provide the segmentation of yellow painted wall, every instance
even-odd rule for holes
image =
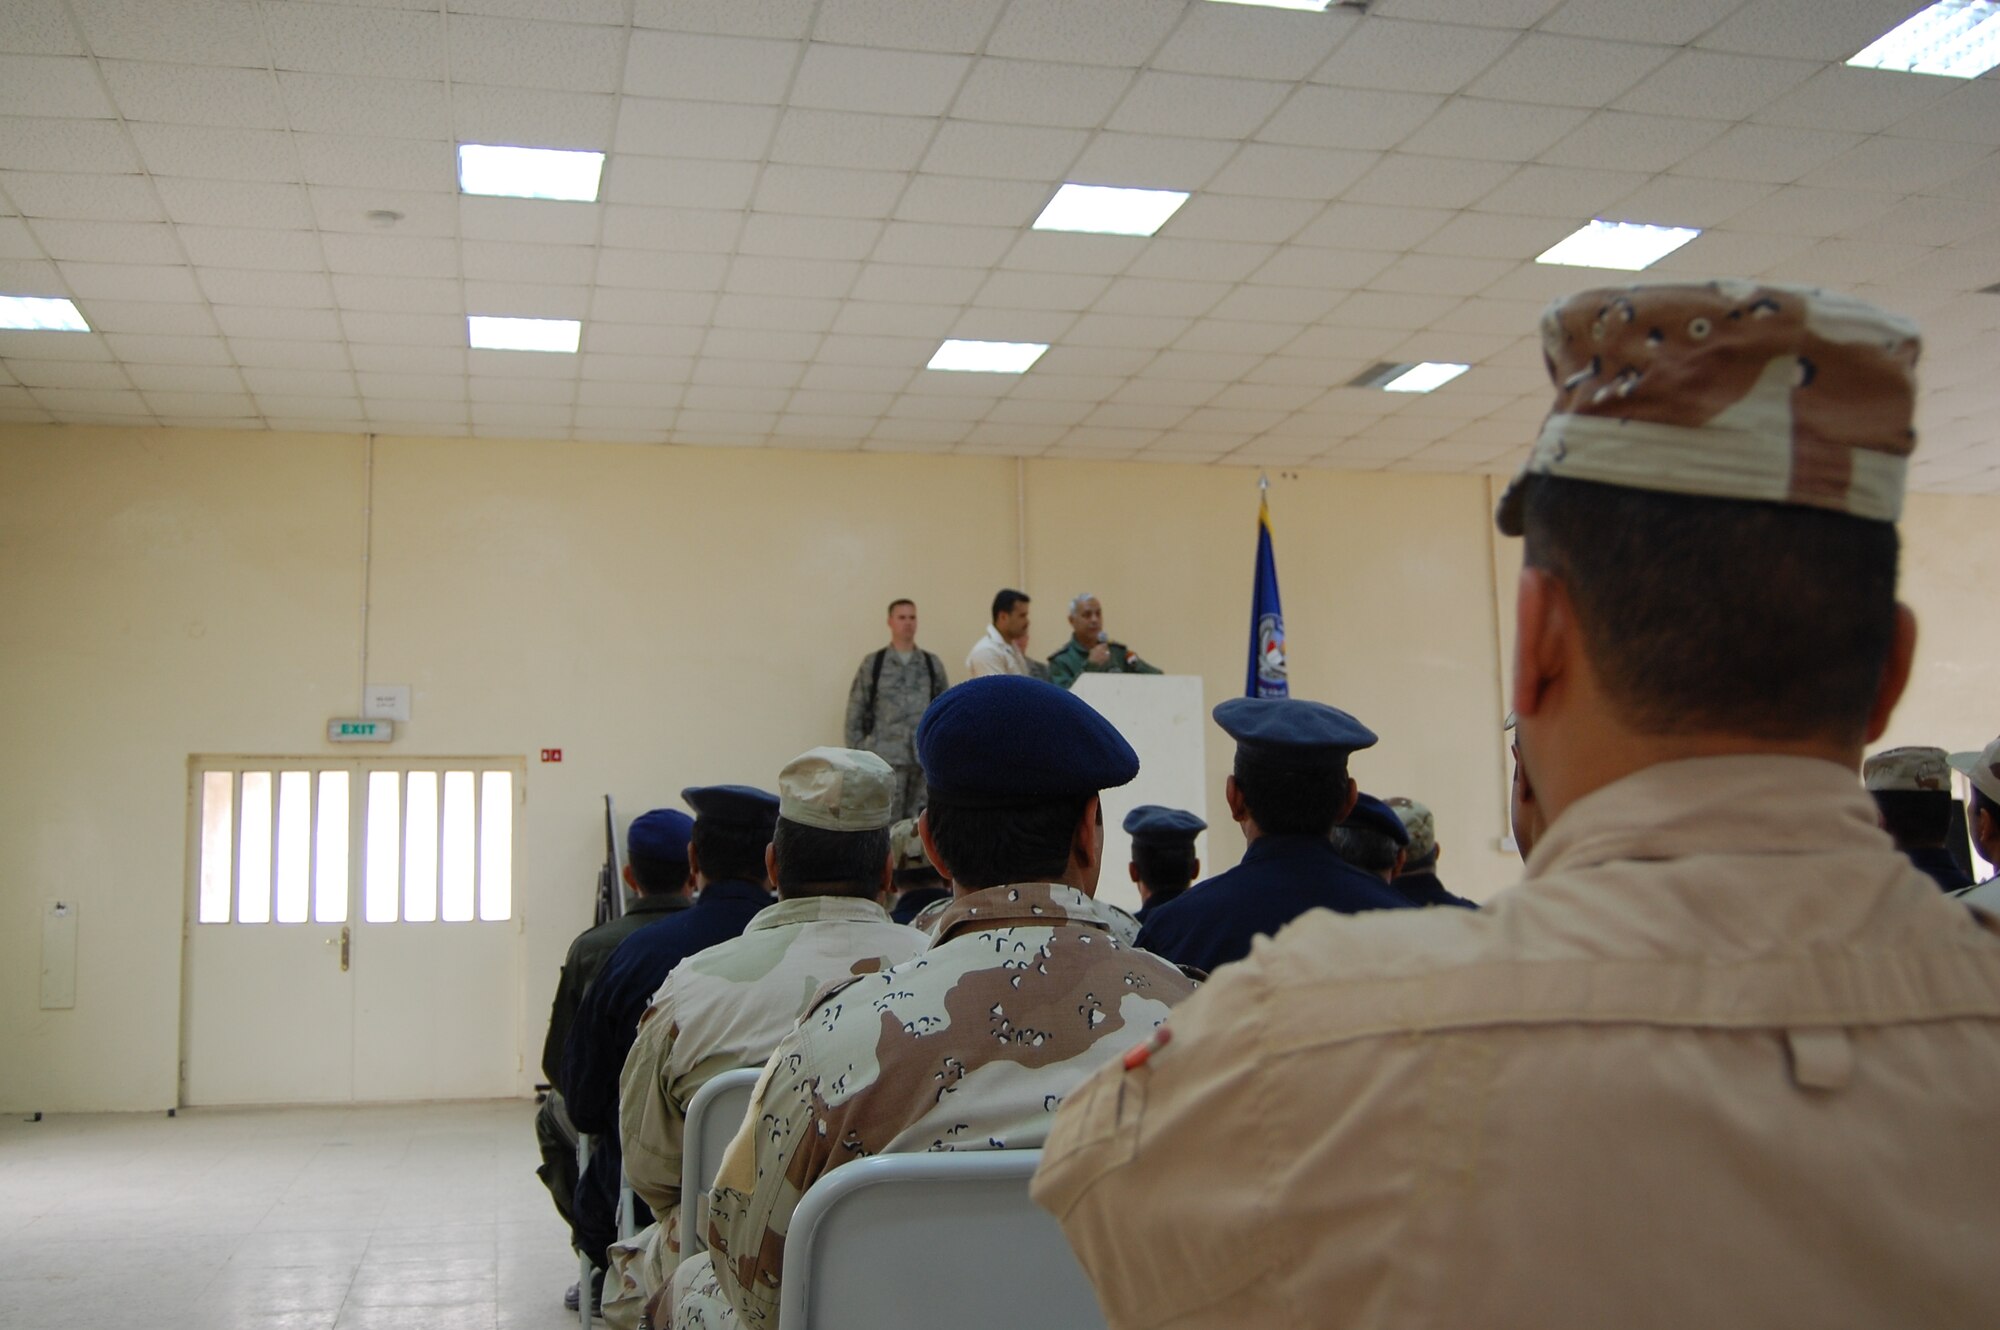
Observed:
[[[925,643],[957,678],[994,589],[1018,580],[1036,597],[1035,649],[1058,648],[1071,593],[1099,594],[1110,631],[1168,670],[1201,675],[1211,704],[1242,689],[1257,497],[1254,472],[1222,468],[503,442],[156,431],[0,428],[0,725],[15,755],[0,828],[0,1110],[156,1109],[175,1102],[186,853],[185,763],[190,753],[321,754],[326,719],[358,711],[368,586],[367,681],[413,685],[414,712],[393,753],[525,755],[529,760],[515,885],[525,983],[516,1013],[531,1079],[556,968],[570,937],[587,923],[606,791],[628,817],[696,782],[773,782],[778,766],[808,745],[838,741],[846,688],[859,657],[881,643],[886,601],[915,597]],[[1506,884],[1501,666],[1511,615],[1513,548],[1489,538],[1493,489],[1485,478],[1315,472],[1273,479],[1271,498],[1296,693],[1348,707],[1383,735],[1353,766],[1366,789],[1419,796],[1437,810],[1448,884],[1479,897]],[[1926,627],[1914,698],[1891,737],[1970,746],[1995,728],[1980,687],[2000,639],[1990,609],[2000,502],[1913,498],[1906,583]],[[81,908],[75,1009],[39,1011],[40,909],[57,896]],[[1242,846],[1220,803],[1228,744],[1209,731],[1211,870],[1233,863]],[[533,760],[544,746],[564,749],[561,766]]]

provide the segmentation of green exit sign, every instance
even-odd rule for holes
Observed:
[[[365,719],[339,720],[328,721],[327,736],[329,742],[387,742],[393,739],[393,722],[385,720]]]

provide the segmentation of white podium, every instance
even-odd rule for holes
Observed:
[[[1142,901],[1128,871],[1130,838],[1122,829],[1123,818],[1135,806],[1155,804],[1184,809],[1208,821],[1203,745],[1209,720],[1203,701],[1200,676],[1157,675],[1083,674],[1071,690],[1113,724],[1138,753],[1142,768],[1133,783],[1102,793],[1105,823],[1104,862],[1096,898],[1135,913]],[[1196,840],[1196,853],[1207,863],[1206,832]]]

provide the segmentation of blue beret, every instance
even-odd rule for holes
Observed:
[[[1327,704],[1299,699],[1234,698],[1218,704],[1211,712],[1218,725],[1243,747],[1298,758],[1328,758],[1373,746],[1378,736],[1351,715]]]
[[[1407,847],[1409,840],[1408,829],[1397,814],[1386,804],[1374,796],[1363,793],[1358,795],[1355,806],[1345,820],[1346,825],[1376,832],[1388,837],[1399,846]]]
[[[1086,796],[1131,782],[1141,766],[1133,748],[1102,715],[1061,687],[1028,677],[996,675],[972,679],[948,689],[929,706],[916,728],[915,747],[932,796],[940,800],[987,807],[1019,806],[1054,799]]]
[[[635,818],[627,829],[627,855],[641,855],[664,862],[678,861],[685,862],[693,821],[687,814],[675,809],[655,809]]]
[[[1190,812],[1158,805],[1141,805],[1131,810],[1123,819],[1122,828],[1135,841],[1154,843],[1192,842],[1195,836],[1206,828],[1206,822]]]
[[[695,810],[697,818],[752,828],[774,829],[781,803],[777,796],[758,788],[740,785],[716,785],[705,787],[690,787],[682,791],[682,799]]]

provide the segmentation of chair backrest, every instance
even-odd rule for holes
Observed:
[[[748,1067],[721,1072],[699,1087],[688,1106],[684,1123],[680,1220],[682,1258],[705,1249],[706,1199],[727,1146],[740,1127],[761,1067]]]
[[[1038,1149],[875,1155],[843,1166],[817,1181],[801,1200],[788,1228],[780,1294],[780,1322],[788,1330],[892,1330],[949,1325],[955,1330],[1104,1330],[1095,1295],[1055,1219],[1030,1203],[1027,1185],[1041,1157]]]

